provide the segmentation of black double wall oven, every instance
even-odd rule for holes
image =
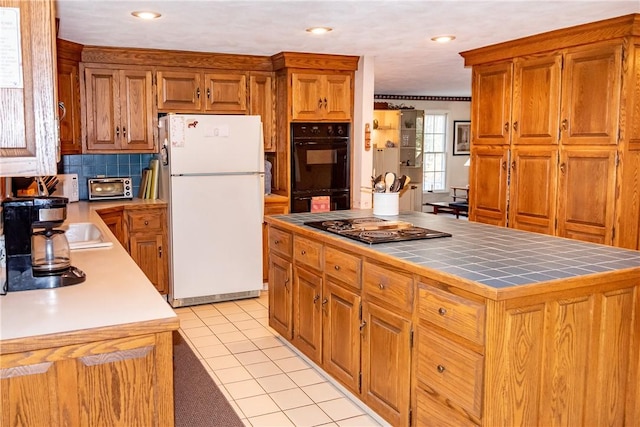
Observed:
[[[291,123],[291,130],[291,212],[310,212],[312,198],[318,196],[330,196],[330,210],[337,210],[350,209],[350,132],[349,123]]]

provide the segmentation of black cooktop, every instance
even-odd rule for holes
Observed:
[[[400,221],[389,221],[374,217],[367,217],[365,218],[353,218],[334,220],[304,222],[305,225],[325,231],[330,232],[362,242],[371,244],[401,241],[418,240],[445,237],[451,237],[451,234],[415,226],[409,223]]]

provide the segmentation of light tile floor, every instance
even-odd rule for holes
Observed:
[[[180,331],[246,426],[357,426],[366,427],[383,425],[370,416],[371,412],[363,409],[331,383],[316,369],[290,349],[273,329],[268,326],[268,294],[264,292],[257,298],[174,309],[181,321]]]

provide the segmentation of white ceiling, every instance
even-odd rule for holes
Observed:
[[[606,0],[594,1],[572,0],[496,0],[492,1],[458,0],[313,0],[252,0],[57,0],[57,15],[60,19],[59,38],[87,45],[150,48],[269,56],[282,51],[329,53],[375,57],[375,94],[453,96],[470,96],[470,69],[465,69],[459,52],[556,29],[634,13],[640,13],[640,0]],[[153,10],[161,13],[162,17],[153,21],[142,21],[132,17],[130,13],[137,10]],[[323,37],[304,32],[310,26],[328,26],[334,29]],[[453,34],[457,39],[448,45],[430,41],[431,36]]]

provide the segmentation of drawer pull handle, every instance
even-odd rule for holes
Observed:
[[[445,308],[442,307],[438,309],[438,313],[442,316],[446,315],[447,311]]]
[[[340,270],[340,266],[339,265],[335,265],[334,268],[337,272],[338,271]]]
[[[315,304],[320,297],[318,294],[314,296],[313,301],[314,306]]]
[[[301,250],[301,255],[305,255],[306,253],[306,251],[305,250]]]
[[[275,240],[274,243],[276,245],[280,244],[280,240]]]
[[[380,285],[378,285],[381,290],[384,290],[385,286],[384,284],[380,283],[378,284]]]
[[[360,331],[362,331],[366,325],[366,321],[364,320],[363,320],[359,327]]]
[[[328,303],[328,299],[326,298],[324,298],[322,302],[322,304],[323,306],[327,304]]]
[[[437,371],[440,373],[442,373],[447,369],[442,365],[438,365],[437,367]]]

